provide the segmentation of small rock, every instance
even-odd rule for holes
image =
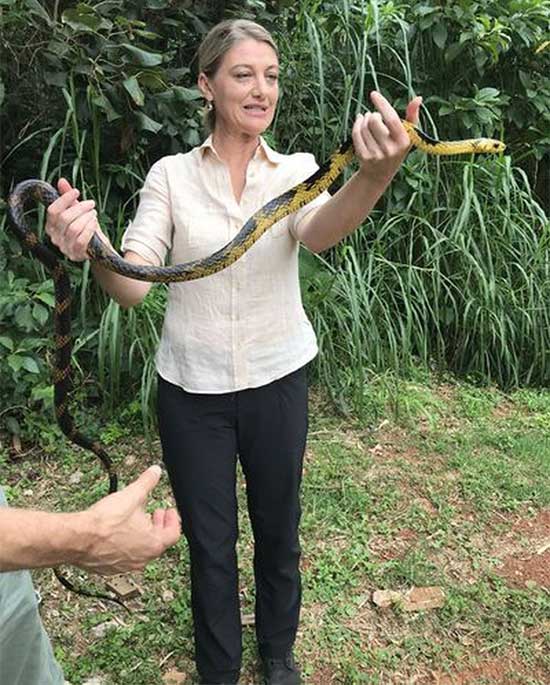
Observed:
[[[445,601],[445,595],[441,587],[431,586],[433,587],[413,588],[406,593],[403,608],[406,611],[414,611],[427,610],[442,607]]]
[[[186,675],[179,671],[175,670],[171,670],[164,674],[162,680],[165,685],[185,685]]]
[[[91,628],[91,631],[94,636],[100,639],[104,637],[106,633],[110,628],[115,628],[119,625],[114,621],[106,621]]]
[[[373,592],[372,599],[373,603],[381,608],[388,608],[394,603],[401,601],[403,597],[401,593],[396,591],[386,590],[378,590]]]
[[[394,604],[398,604],[403,611],[418,611],[438,608],[444,605],[445,597],[443,590],[439,587],[425,587],[423,588],[413,588],[407,592],[387,591],[378,590],[373,593],[372,600],[374,604],[382,608],[387,608]]]
[[[136,458],[134,456],[130,455],[124,459],[124,464],[127,466],[132,466],[136,462]]]
[[[23,495],[26,497],[29,497],[33,495],[33,490],[31,489],[27,489],[23,491]]]
[[[255,616],[253,613],[247,614],[245,614],[241,612],[241,622],[243,626],[253,626],[255,623]]]
[[[69,484],[75,485],[79,484],[82,480],[83,475],[81,471],[75,471],[68,479]]]
[[[140,588],[131,578],[126,575],[121,575],[117,576],[113,576],[106,584],[107,588],[116,594],[121,599],[126,600],[134,598],[142,593]]]
[[[93,676],[92,678],[88,679],[81,684],[83,685],[107,685],[107,681],[105,677],[103,676]]]
[[[162,598],[164,602],[169,602],[174,600],[174,593],[170,590],[164,590],[162,594]]]

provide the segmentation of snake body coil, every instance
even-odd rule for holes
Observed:
[[[124,260],[94,234],[87,248],[90,259],[110,270],[133,279],[166,283],[187,281],[206,277],[227,268],[237,260],[273,225],[311,201],[330,187],[353,157],[353,144],[350,138],[328,160],[318,171],[299,184],[269,202],[248,219],[234,239],[210,256],[182,264],[159,267],[133,264]],[[18,184],[9,198],[9,214],[12,228],[20,242],[51,272],[55,287],[55,307],[54,322],[56,355],[53,373],[56,418],[63,433],[73,442],[97,455],[109,476],[109,493],[117,490],[117,479],[108,456],[98,441],[88,438],[76,429],[68,408],[70,386],[72,342],[71,337],[71,287],[67,272],[57,252],[46,243],[40,242],[36,234],[29,229],[24,218],[25,206],[31,201],[49,205],[60,196],[49,183],[38,180],[27,180]],[[401,121],[413,146],[431,155],[442,155],[502,152],[506,147],[501,141],[483,138],[459,141],[437,141],[407,121]]]

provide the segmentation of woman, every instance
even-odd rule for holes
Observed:
[[[302,682],[292,652],[297,629],[301,597],[298,528],[300,514],[299,491],[307,428],[307,394],[305,366],[317,353],[314,334],[301,305],[298,276],[298,243],[316,252],[326,250],[355,229],[366,217],[398,169],[410,145],[397,113],[379,93],[371,94],[376,111],[357,117],[352,134],[360,169],[332,199],[327,193],[271,229],[234,266],[205,279],[171,286],[157,363],[159,377],[158,414],[163,454],[189,545],[197,669],[202,683],[237,683],[241,664],[241,631],[235,546],[237,538],[236,461],[239,457],[246,478],[248,505],[255,539],[256,633],[268,685],[292,685]],[[124,235],[122,247],[126,260],[141,264],[162,264],[169,251],[171,264],[206,256],[233,238],[247,218],[268,201],[310,175],[318,167],[310,154],[281,155],[270,148],[261,136],[273,119],[279,96],[277,48],[267,30],[252,22],[234,19],[215,26],[200,45],[198,85],[206,101],[211,135],[192,152],[165,157],[154,164],[145,181],[136,218]],[[62,178],[58,185],[61,197],[48,208],[47,231],[51,238],[71,259],[83,261],[92,232],[100,232],[93,201],[78,202],[78,191]],[[94,275],[109,294],[125,307],[140,303],[151,285],[113,274],[94,264]],[[408,119],[416,121],[421,100],[415,99],[407,108]]]

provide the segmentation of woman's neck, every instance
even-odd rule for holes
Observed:
[[[222,161],[227,165],[231,167],[246,167],[254,155],[260,141],[259,136],[255,136],[244,134],[233,134],[224,130],[220,127],[216,127],[212,135],[213,145],[216,152]]]

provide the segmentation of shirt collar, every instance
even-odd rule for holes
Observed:
[[[279,153],[268,145],[264,138],[260,136],[259,143],[253,158],[257,158],[262,155],[265,158],[271,163],[277,165],[283,161],[284,155]],[[210,150],[217,158],[218,156],[213,144],[212,135],[211,133],[197,149],[203,154],[206,150]]]

